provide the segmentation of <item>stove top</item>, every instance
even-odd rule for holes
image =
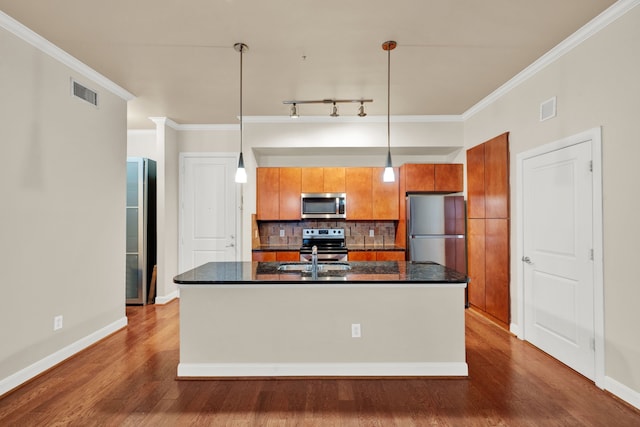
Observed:
[[[320,229],[303,229],[302,244],[301,251],[310,251],[313,246],[317,246],[318,252],[331,252],[342,251],[346,252],[344,229],[340,228],[333,229],[329,228],[322,228]]]

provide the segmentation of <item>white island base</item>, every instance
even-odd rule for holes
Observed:
[[[465,356],[464,284],[400,284],[396,283],[348,284],[208,284],[180,285],[180,360],[177,374],[179,378],[234,377],[372,376],[468,376],[468,369]],[[361,337],[352,337],[352,325],[360,325]]]

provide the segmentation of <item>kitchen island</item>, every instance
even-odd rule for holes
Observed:
[[[299,263],[253,262],[209,263],[174,277],[180,291],[180,358],[178,378],[231,377],[324,376],[466,376],[468,372],[465,355],[464,298],[467,277],[437,263],[387,262],[354,262],[321,266],[315,274]]]

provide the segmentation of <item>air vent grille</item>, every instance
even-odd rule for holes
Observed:
[[[73,95],[85,101],[90,103],[95,106],[98,106],[98,93],[86,87],[74,80],[72,80],[72,91]]]
[[[540,104],[540,121],[544,121],[556,116],[556,97],[554,97]]]

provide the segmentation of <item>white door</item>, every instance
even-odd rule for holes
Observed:
[[[211,261],[236,261],[238,257],[238,228],[239,206],[238,185],[233,181],[237,163],[235,156],[213,156],[183,155],[181,163],[181,184],[180,273]]]
[[[525,339],[590,379],[595,378],[594,318],[593,218],[593,184],[591,168],[592,142],[587,141],[526,159],[523,163],[523,241],[524,295],[524,335]]]

